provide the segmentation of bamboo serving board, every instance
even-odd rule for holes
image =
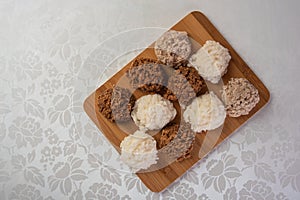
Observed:
[[[161,169],[155,171],[144,173],[137,173],[137,175],[148,188],[154,192],[159,192],[163,190],[186,172],[190,168],[213,149],[211,146],[215,147],[223,141],[248,120],[265,105],[269,102],[270,96],[268,89],[265,86],[232,47],[206,17],[201,12],[192,12],[185,17],[170,29],[181,31],[186,31],[191,38],[202,45],[208,40],[214,40],[219,42],[228,49],[232,58],[228,67],[228,71],[222,78],[225,85],[229,81],[231,77],[243,77],[249,80],[259,91],[260,101],[248,115],[236,118],[232,118],[227,116],[221,133],[220,135],[214,132],[213,131],[207,134],[196,134],[196,137],[192,153],[192,157],[181,162],[175,162]],[[97,99],[100,93],[116,84],[128,69],[130,67],[131,61],[87,98],[84,103],[84,110],[92,120],[96,124],[100,131],[104,134],[114,147],[119,147],[120,143],[127,134],[121,131],[125,129],[134,132],[136,128],[133,123],[124,124],[121,130],[116,124],[110,122],[98,112]],[[135,58],[139,57],[156,58],[153,48],[147,48]],[[149,47],[153,47],[152,43]]]

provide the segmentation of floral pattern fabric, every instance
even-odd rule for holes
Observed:
[[[299,1],[267,1],[263,3],[256,1],[243,2],[236,0],[230,5],[221,0],[211,1],[132,1],[69,1],[37,1],[31,0],[24,2],[0,0],[0,174],[0,199],[41,200],[68,199],[74,200],[91,199],[129,200],[134,199],[180,199],[211,200],[215,199],[246,200],[254,199],[269,200],[274,199],[279,200],[296,199],[300,198],[300,127],[299,116],[300,110],[298,86],[298,61],[300,44],[297,36],[300,34],[297,20]],[[138,177],[113,167],[118,162],[118,156],[114,149],[84,112],[82,106],[84,99],[138,53],[178,20],[193,10],[200,10],[206,14],[271,91],[272,100],[269,105],[256,115],[246,124],[163,192],[155,193],[148,190]],[[228,10],[227,14],[217,11]],[[273,15],[278,12],[285,15]]]

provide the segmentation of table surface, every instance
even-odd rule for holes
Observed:
[[[225,199],[297,199],[300,195],[300,126],[299,115],[300,109],[298,88],[300,84],[298,76],[299,70],[300,45],[299,0],[247,1],[230,0],[200,1],[159,0],[145,1],[122,0],[102,1],[17,1],[0,0],[0,174],[0,199],[92,199],[193,199],[202,200]],[[160,193],[153,193],[146,188],[136,175],[120,171],[107,164],[116,154],[110,145],[83,111],[82,104],[87,95],[95,89],[138,52],[133,50],[140,49],[154,41],[156,37],[170,27],[187,14],[195,10],[203,12],[270,90],[271,98],[269,105],[252,118],[249,122],[167,189]],[[138,38],[141,43],[133,44]]]

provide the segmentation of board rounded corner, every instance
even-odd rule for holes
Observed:
[[[82,106],[83,108],[86,113],[89,112],[87,110],[87,106],[89,97],[88,97],[83,101]]]
[[[190,14],[194,15],[198,15],[205,16],[202,12],[198,10],[193,10],[195,11],[191,11]]]
[[[266,104],[269,104],[271,100],[272,97],[270,92],[267,88],[266,93],[266,98],[267,96],[266,100]]]
[[[198,10],[193,10],[195,11],[191,11],[190,14],[191,15],[195,16],[193,17],[203,18],[208,20],[207,16],[202,12]]]

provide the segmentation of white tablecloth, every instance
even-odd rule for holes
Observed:
[[[0,0],[0,161],[0,199],[135,199],[196,199],[200,200],[229,199],[300,199],[300,137],[299,70],[300,44],[299,1],[270,0],[266,1],[255,0],[247,1],[234,0],[194,1],[165,0],[139,1],[135,0],[85,1],[18,1]],[[105,161],[113,157],[115,153],[109,144],[83,111],[82,104],[87,95],[116,71],[111,68],[105,68],[117,54],[128,52],[126,39],[119,41],[113,46],[109,38],[117,34],[122,38],[126,31],[150,29],[154,35],[147,35],[136,48],[148,45],[165,29],[170,27],[188,13],[195,10],[202,11],[214,24],[265,84],[271,92],[271,103],[231,137],[162,193],[153,193],[144,186],[137,176],[116,170],[106,165]],[[99,50],[106,51],[101,58],[93,59],[93,54]],[[124,57],[124,61],[113,66],[118,67],[127,61]]]

